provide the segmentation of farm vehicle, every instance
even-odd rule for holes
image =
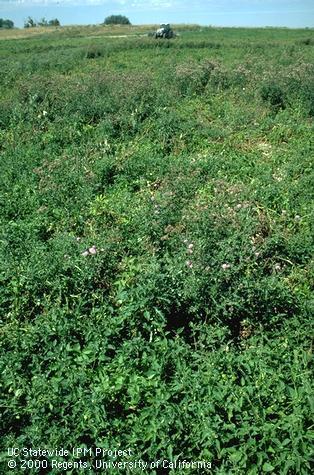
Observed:
[[[169,39],[174,37],[175,35],[173,30],[171,29],[170,24],[161,24],[160,26],[155,33],[155,37],[156,39],[158,38]]]

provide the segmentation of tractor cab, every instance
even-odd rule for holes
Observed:
[[[168,39],[173,38],[174,34],[174,33],[169,24],[164,23],[163,25],[162,23],[155,33],[155,38],[164,38]]]

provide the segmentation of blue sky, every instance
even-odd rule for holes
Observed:
[[[314,27],[314,0],[145,0],[0,0],[0,17],[13,20],[16,26],[22,27],[25,19],[30,16],[38,20],[43,17],[47,19],[58,18],[62,24],[97,24],[102,22],[107,15],[114,14],[122,14],[127,16],[133,24],[158,23],[164,22],[179,23],[195,23],[203,25],[232,26],[276,26],[299,27]]]

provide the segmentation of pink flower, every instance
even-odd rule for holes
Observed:
[[[221,264],[223,265],[221,266],[223,270],[227,270],[231,268],[231,264],[227,263],[223,263],[225,264]]]
[[[95,255],[97,253],[97,249],[95,245],[91,246],[93,247],[88,248],[84,251],[83,251],[81,255],[85,257],[87,257],[89,255]]]

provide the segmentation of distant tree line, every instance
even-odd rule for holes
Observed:
[[[12,29],[14,26],[14,22],[8,19],[5,20],[5,19],[0,18],[0,28],[7,29]]]
[[[53,26],[60,26],[60,22],[57,18],[49,20],[49,21],[44,18],[38,21],[29,16],[24,23],[24,28],[31,28],[39,26],[44,26],[48,27]],[[130,20],[126,16],[120,15],[111,15],[106,17],[103,24],[106,25],[131,25]],[[0,28],[7,29],[14,28],[14,22],[8,19],[4,19],[0,18]]]
[[[104,21],[104,24],[107,25],[111,25],[115,24],[120,25],[130,25],[131,23],[129,19],[125,16],[121,15],[111,15],[107,17],[106,17]]]
[[[24,26],[24,28],[30,28],[38,26],[48,26],[46,27],[53,26],[60,26],[60,21],[57,19],[52,19],[48,21],[44,18],[43,18],[39,21],[34,20],[32,17],[28,17],[26,21],[25,19]]]

